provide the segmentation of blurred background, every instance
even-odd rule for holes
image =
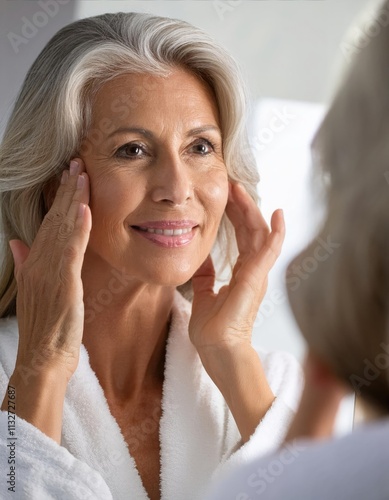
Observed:
[[[325,102],[328,96],[329,85],[334,79],[337,68],[344,58],[341,46],[343,36],[362,8],[370,3],[366,0],[308,0],[302,1],[246,0],[174,0],[170,1],[158,0],[0,0],[0,56],[4,70],[0,76],[1,106],[1,120],[3,125],[8,110],[28,68],[46,43],[56,31],[73,20],[106,12],[127,11],[142,11],[183,19],[204,29],[225,46],[237,59],[248,82],[253,99],[268,97],[316,102]],[[11,43],[13,33],[15,42]]]
[[[284,282],[287,263],[309,240],[317,227],[320,214],[320,204],[316,193],[312,186],[312,171],[309,145],[342,74],[352,55],[362,47],[366,37],[374,36],[370,16],[377,1],[357,0],[264,1],[224,0],[165,1],[161,0],[130,1],[126,0],[0,0],[0,57],[2,70],[0,74],[0,135],[3,132],[9,113],[27,70],[47,42],[60,28],[74,20],[107,12],[128,11],[142,11],[186,20],[208,32],[231,52],[239,64],[247,81],[251,105],[249,121],[250,142],[256,157],[261,178],[259,189],[262,210],[268,221],[275,208],[283,208],[287,227],[287,235],[282,256],[271,273],[268,291],[257,318],[254,335],[254,344],[263,348],[288,350],[302,362],[305,347],[288,307]],[[319,264],[313,256],[303,263],[303,269],[295,269],[293,276],[297,288],[299,283],[313,274]],[[348,429],[352,409],[350,400],[340,416],[340,428]],[[321,254],[331,255],[334,250],[329,241],[320,241]]]

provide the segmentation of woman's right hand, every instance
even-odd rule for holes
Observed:
[[[11,240],[10,245],[14,257],[17,286],[17,299],[16,306],[19,331],[19,344],[15,368],[0,410],[6,411],[12,408],[12,412],[29,422],[48,436],[60,443],[61,439],[63,407],[67,385],[78,364],[84,324],[83,286],[81,276],[82,266],[92,224],[89,204],[89,182],[82,161],[78,159],[75,163],[71,161],[70,171],[64,171],[61,183],[30,249],[22,240]]]
[[[81,270],[91,228],[91,214],[88,206],[89,198],[89,187],[88,178],[81,159],[71,161],[70,170],[65,170],[53,202],[45,217],[30,250],[21,240],[11,240],[10,244],[15,264],[15,275],[17,283],[17,317],[19,328],[19,344],[15,370],[26,377],[38,370],[54,372],[67,382],[77,368],[84,324],[83,287],[81,277]]]

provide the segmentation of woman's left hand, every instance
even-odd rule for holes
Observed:
[[[280,254],[285,234],[285,228],[282,210],[277,210],[272,214],[270,230],[255,202],[240,184],[230,184],[230,189],[226,212],[234,227],[239,254],[229,284],[221,288],[217,294],[213,292],[215,273],[211,257],[209,256],[192,278],[194,295],[189,330],[190,338],[200,354],[205,354],[208,350],[231,350],[238,344],[251,344],[251,334],[258,310],[266,292],[269,272]]]
[[[222,394],[234,418],[242,438],[242,442],[247,442],[275,399],[258,355],[251,345],[251,335],[257,313],[266,291],[268,274],[280,253],[285,233],[282,211],[278,210],[273,213],[270,231],[256,204],[241,185],[231,185],[226,212],[235,229],[239,255],[229,284],[221,288],[217,294],[213,291],[215,276],[212,260],[209,256],[192,278],[194,294],[189,330],[190,339],[196,348],[205,369]]]

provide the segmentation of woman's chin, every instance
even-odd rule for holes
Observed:
[[[157,281],[155,281],[152,283],[158,286],[158,285],[164,287],[169,287],[176,288],[186,284],[188,282],[189,282],[192,277],[192,275],[187,276],[187,277],[180,279],[170,277],[170,279],[166,278],[167,279],[161,279]]]
[[[140,262],[138,268],[139,272],[143,267],[143,279],[141,278],[140,273],[137,273],[141,280],[149,283],[162,286],[175,287],[181,286],[191,279],[198,268],[201,264],[201,262],[197,263],[197,258],[195,257],[191,259],[168,259],[157,261],[148,262],[148,266],[142,266]]]
[[[150,267],[146,273],[135,273],[128,271],[128,273],[133,275],[133,277],[136,281],[140,281],[144,283],[152,286],[169,287],[175,288],[181,286],[191,280],[192,277],[196,269],[192,269],[188,272],[180,272],[177,268],[169,270],[170,269],[150,269]]]

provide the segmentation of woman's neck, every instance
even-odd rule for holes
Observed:
[[[108,276],[89,274],[83,269],[85,315],[83,342],[88,352],[91,365],[108,399],[127,402],[131,399],[136,400],[145,389],[152,389],[163,381],[165,351],[175,291],[175,287],[159,287],[131,281],[127,275],[125,279],[123,274],[110,272]],[[112,281],[116,276],[116,284]]]

